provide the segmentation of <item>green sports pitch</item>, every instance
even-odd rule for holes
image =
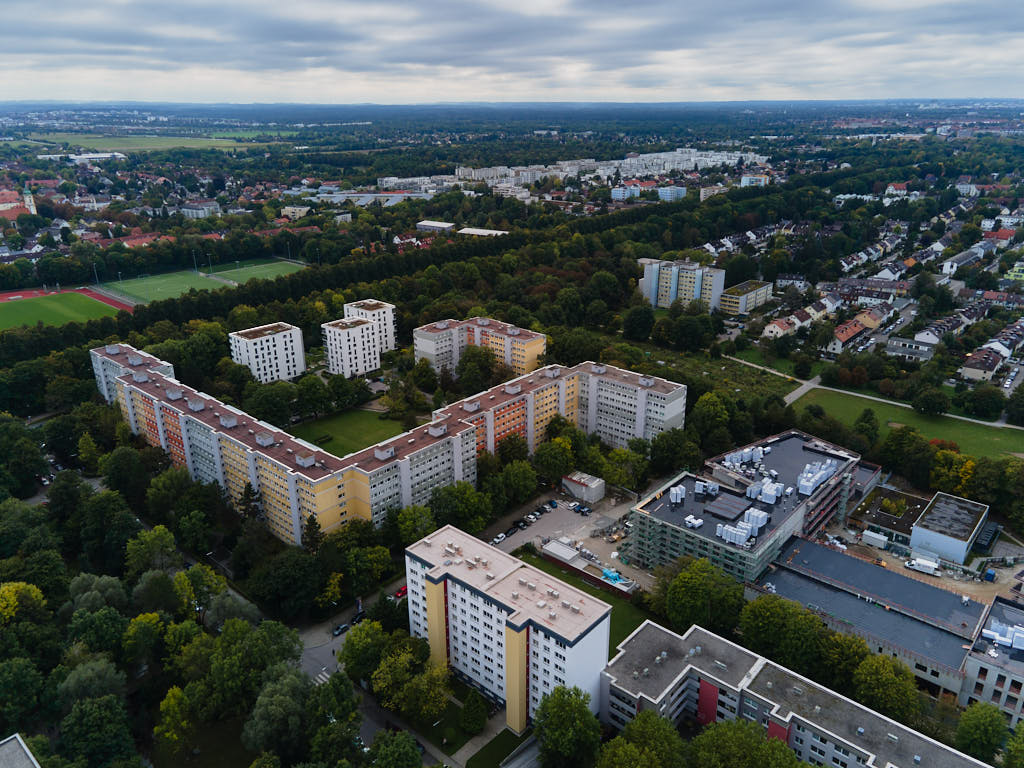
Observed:
[[[41,322],[45,325],[61,325],[71,322],[81,322],[106,316],[112,316],[117,313],[117,309],[87,296],[77,293],[64,293],[52,295],[10,300],[0,302],[0,330],[25,325],[33,326]]]
[[[224,283],[200,275],[190,270],[184,270],[165,274],[108,282],[103,287],[112,292],[122,294],[140,302],[146,302],[177,297],[194,288],[198,290],[222,288]]]
[[[301,270],[304,266],[292,262],[277,260],[269,260],[256,262],[242,262],[240,266],[236,267],[233,262],[217,265],[214,269],[215,275],[240,284],[256,278],[271,279],[296,272]]]

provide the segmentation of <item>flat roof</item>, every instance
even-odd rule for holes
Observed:
[[[723,293],[732,296],[738,296],[750,293],[772,284],[756,280],[748,280],[724,290]]]
[[[18,732],[0,740],[0,767],[5,768],[39,768],[39,764]]]
[[[1003,668],[1018,676],[1024,676],[1024,650],[996,644],[979,633],[978,637],[971,650],[971,654],[987,665]],[[984,627],[991,631],[994,621],[1009,627],[1024,625],[1024,608],[997,595],[990,608]]]
[[[618,645],[618,652],[605,667],[606,674],[613,679],[616,686],[637,697],[643,696],[656,703],[685,671],[691,665],[708,669],[710,674],[730,686],[738,687],[759,656],[733,643],[723,643],[714,635],[695,625],[684,637],[648,619]],[[700,655],[695,651],[700,647]]]
[[[448,222],[444,222],[433,220],[422,220],[417,222],[417,226],[426,226],[449,229],[454,228],[455,224]]]
[[[857,460],[859,456],[853,452],[798,430],[791,430],[708,459],[705,463],[722,473],[733,477],[737,487],[744,487],[762,476],[756,469],[752,460],[744,463],[742,474],[725,467],[726,458],[750,448],[771,448],[770,452],[763,454],[761,460],[765,472],[770,474],[772,470],[778,473],[778,482],[795,487],[799,476],[807,464],[835,458],[841,473],[846,464]]]
[[[954,670],[959,670],[969,650],[964,647],[968,642],[962,637],[897,611],[885,610],[881,604],[872,602],[798,572],[782,568],[767,571],[758,581],[758,585],[767,591],[798,603],[813,611],[850,625],[856,634],[864,631],[894,646],[902,647]]]
[[[878,488],[868,498],[850,514],[850,519],[859,521],[866,525],[873,525],[902,534],[909,537],[911,533],[914,522],[930,501],[926,498],[914,496],[890,488]],[[888,514],[881,509],[881,500],[885,498],[903,500],[907,503],[907,511],[898,517]]]
[[[441,442],[448,438],[469,431],[476,431],[473,424],[457,420],[443,421],[435,420],[363,449],[345,456],[340,460],[345,467],[354,467],[367,472],[372,472]],[[385,457],[380,459],[378,452]]]
[[[507,618],[509,624],[518,627],[529,621],[572,642],[578,639],[611,611],[610,605],[502,551],[451,525],[446,525],[406,548],[408,554],[430,566],[426,576],[435,582],[443,578],[452,578],[494,599],[509,611]]]
[[[802,574],[819,582],[865,598],[869,597],[881,607],[900,612],[952,633],[969,641],[976,635],[985,611],[985,605],[972,599],[964,603],[960,594],[905,575],[896,570],[880,567],[871,562],[841,552],[809,540],[793,538],[784,548],[776,562],[777,566]]]
[[[745,510],[752,508],[767,512],[770,518],[757,537],[757,543],[748,551],[757,551],[770,539],[770,535],[795,513],[806,497],[801,497],[795,492],[789,496],[782,495],[776,504],[769,504],[751,499],[727,486],[720,485],[718,494],[714,496],[707,494],[698,495],[695,491],[696,482],[709,482],[686,471],[634,507],[635,511],[645,514],[680,528],[686,528],[685,518],[691,515],[705,521],[700,528],[688,528],[687,532],[721,544],[728,543],[716,534],[717,524],[733,525],[741,518]],[[672,503],[669,488],[681,485],[687,490],[682,502]]]
[[[234,332],[229,335],[240,337],[249,340],[257,339],[296,329],[296,326],[287,323],[279,322],[273,323]]]
[[[94,348],[90,351],[99,356],[117,363],[124,368],[135,370],[147,370],[156,366],[166,366],[170,364],[150,354],[128,345],[118,344],[110,344]],[[130,359],[137,359],[140,361],[133,364]]]
[[[395,308],[395,305],[377,300],[373,299],[366,299],[349,303],[344,306],[351,306],[370,311],[376,311],[388,308]]]
[[[881,767],[890,765],[911,768],[918,764],[914,759],[919,756],[921,768],[953,768],[957,766],[987,768],[986,764],[969,757],[946,745],[929,738],[862,705],[770,661],[765,661],[747,686],[748,691],[774,704],[773,714],[787,722],[793,715],[874,756],[873,765]]]
[[[347,330],[364,325],[373,325],[372,321],[365,318],[355,317],[349,317],[323,323],[322,327],[336,328],[342,330]]]
[[[970,541],[977,531],[988,510],[988,506],[980,503],[938,491],[915,523],[915,527],[918,527],[964,541]]]
[[[469,227],[465,227],[457,231],[458,234],[476,236],[498,236],[508,234],[508,231],[479,228]]]
[[[182,384],[175,379],[151,371],[146,373],[144,381],[135,381],[136,374],[126,374],[118,377],[121,381],[175,410],[199,421],[212,429],[242,444],[249,449],[274,459],[292,471],[311,480],[319,480],[347,466],[341,459],[252,416]],[[306,467],[297,464],[297,458],[301,456],[312,456],[314,464]],[[235,419],[235,425],[227,428],[221,421],[222,416]],[[269,437],[269,445],[262,445],[256,438]],[[202,409],[192,410],[191,406],[202,404]],[[176,393],[180,393],[180,397],[170,397]]]

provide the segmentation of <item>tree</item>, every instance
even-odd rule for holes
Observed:
[[[940,389],[933,387],[929,387],[924,389],[916,396],[912,402],[913,409],[925,415],[936,416],[946,413],[949,409],[951,404],[948,396]]]
[[[534,734],[539,744],[541,766],[545,768],[588,768],[595,763],[600,743],[600,724],[589,709],[590,696],[577,687],[569,688],[558,686],[542,699],[534,714]]]
[[[1007,419],[1009,423],[1024,427],[1024,387],[1016,387],[1007,401],[1006,408]]]
[[[406,697],[406,688],[416,673],[419,664],[409,649],[401,647],[396,650],[383,656],[373,673],[371,679],[373,691],[382,705],[386,708],[396,712],[403,711],[408,704]]]
[[[427,392],[432,392],[438,388],[438,378],[428,359],[422,357],[411,370],[410,375],[415,386],[422,391]]]
[[[597,768],[655,768],[658,764],[651,755],[647,754],[642,748],[626,740],[620,735],[611,740],[602,747],[596,764]]]
[[[501,474],[501,480],[508,502],[514,504],[521,504],[530,498],[537,491],[537,474],[531,464],[524,460],[514,460],[505,466]]]
[[[178,753],[187,744],[191,741],[194,728],[192,717],[191,706],[183,690],[178,686],[172,686],[167,692],[159,707],[160,714],[158,722],[154,729],[154,735],[157,741],[166,745],[171,749],[172,753]]]
[[[1007,742],[1003,751],[1003,759],[1002,764],[1003,768],[1024,768],[1024,729],[1018,729],[1010,738]]]
[[[43,692],[43,678],[30,659],[18,657],[0,662],[0,732],[7,733],[23,730],[29,723],[39,702],[40,696]]]
[[[138,451],[129,447],[117,447],[102,460],[102,469],[104,480],[104,485],[109,489],[120,493],[132,508],[141,509],[145,496],[148,484],[148,477],[143,465]]]
[[[990,703],[976,702],[970,705],[960,717],[957,727],[954,742],[957,749],[980,760],[991,763],[997,750],[1006,738],[1008,733],[1006,721],[998,706]]]
[[[186,619],[193,618],[202,624],[205,609],[209,606],[213,596],[227,590],[227,584],[225,579],[208,566],[201,564],[195,564],[185,571],[176,572],[173,578],[174,590],[178,600],[178,607],[179,615]]]
[[[135,752],[127,715],[123,701],[113,694],[101,697],[79,701],[74,704],[70,713],[61,721],[61,743],[62,751],[74,758],[83,758],[87,765],[103,768],[118,760],[130,758]]]
[[[122,697],[125,691],[126,679],[125,674],[118,670],[110,660],[104,657],[97,657],[84,662],[75,667],[57,687],[57,695],[65,711],[69,711],[77,701],[98,698],[108,695]]]
[[[574,464],[574,460],[571,445],[565,439],[557,438],[543,443],[536,448],[533,458],[533,463],[539,476],[551,484],[557,484],[562,477],[572,471]]]
[[[836,632],[831,632],[824,645],[823,662],[824,677],[829,687],[845,695],[852,694],[854,672],[858,667],[870,654],[870,650],[862,638],[852,635],[848,635]]]
[[[228,619],[241,619],[254,626],[259,623],[261,617],[258,608],[250,602],[238,598],[226,591],[213,596],[204,618],[204,624],[212,631],[219,631]]]
[[[654,765],[663,768],[685,768],[685,748],[679,733],[672,723],[651,710],[643,710],[627,724],[618,738],[637,748],[645,761],[644,765]]]
[[[421,505],[412,505],[402,509],[398,514],[397,521],[400,539],[403,545],[412,544],[437,529],[433,514],[428,507]]]
[[[481,694],[475,689],[471,689],[464,702],[460,717],[459,725],[468,734],[475,735],[481,732],[486,725],[488,713],[487,703]]]
[[[332,399],[330,391],[320,376],[315,374],[309,374],[300,379],[295,387],[296,401],[296,408],[301,416],[316,418],[330,410]]]
[[[106,606],[94,612],[78,609],[72,616],[68,632],[72,639],[82,641],[92,652],[116,654],[121,648],[123,635],[129,621],[112,607]]]
[[[874,445],[878,438],[880,430],[880,423],[874,411],[870,408],[865,408],[858,417],[854,423],[853,430],[863,436],[869,447]]]
[[[272,751],[290,763],[302,757],[307,745],[306,709],[311,687],[309,678],[297,670],[289,670],[278,678],[267,682],[263,687],[250,716],[243,727],[242,742],[251,751]]]
[[[141,531],[128,541],[126,547],[126,576],[132,581],[140,577],[144,572],[154,570],[165,570],[179,566],[181,561],[180,554],[177,550],[173,534],[164,525],[158,525],[151,529]]]
[[[175,529],[180,543],[185,550],[195,553],[201,553],[207,551],[212,533],[206,513],[199,509],[193,509],[179,515]]]
[[[250,577],[248,583],[251,594],[256,601],[282,618],[289,621],[305,614],[312,607],[321,587],[321,577],[320,566],[315,557],[296,547],[290,547],[256,569]]]
[[[178,610],[179,601],[175,592],[172,578],[167,572],[154,570],[143,574],[132,591],[132,604],[138,612],[161,612],[173,614]]]
[[[763,727],[757,723],[738,719],[730,721],[723,721],[710,724],[691,742],[691,754],[690,767],[695,768],[798,768],[802,765],[793,751],[781,740],[766,737]]]
[[[897,659],[880,655],[870,655],[857,668],[853,676],[853,688],[856,699],[864,705],[900,722],[908,722],[919,711],[919,701],[912,671]]]
[[[152,479],[146,491],[146,508],[151,520],[159,522],[167,522],[173,519],[182,502],[186,497],[194,484],[186,468],[182,467],[173,467],[162,472]]]
[[[651,442],[650,459],[650,470],[655,476],[668,474],[680,469],[697,469],[701,462],[700,450],[697,445],[687,438],[686,433],[680,429],[670,429],[656,435]]]
[[[673,627],[680,632],[685,632],[692,624],[697,624],[713,632],[726,636],[730,635],[739,621],[744,602],[742,585],[724,573],[704,558],[687,563],[673,581],[669,588],[666,600],[666,614]]]
[[[442,714],[448,706],[451,690],[448,683],[449,675],[447,667],[428,662],[422,672],[413,676],[404,687],[402,691],[402,705],[400,711],[411,720],[421,722],[429,722]]]
[[[345,672],[354,682],[369,681],[380,663],[383,649],[387,639],[380,622],[365,620],[350,630],[339,655],[339,660],[344,666]]]
[[[79,462],[82,466],[84,473],[89,476],[94,476],[97,472],[100,460],[100,452],[95,442],[92,437],[88,432],[84,432],[78,440],[77,446]]]
[[[123,644],[124,656],[127,661],[139,664],[147,663],[157,657],[163,631],[163,622],[157,613],[147,613],[138,615],[130,621],[123,637]]]
[[[415,739],[407,732],[396,732],[381,728],[376,734],[369,753],[370,765],[374,768],[420,768],[423,763],[423,759],[417,747]]]
[[[516,461],[526,461],[529,457],[529,451],[528,446],[524,438],[517,433],[511,433],[498,442],[496,449],[497,456],[500,460],[502,465],[508,465]]]
[[[451,524],[471,534],[480,532],[491,519],[492,512],[490,499],[487,495],[476,490],[470,483],[460,481],[451,485],[435,487],[431,494],[429,505],[439,526]]]
[[[302,533],[302,546],[305,551],[311,555],[315,555],[324,541],[325,535],[315,514],[310,514],[306,519]]]
[[[653,310],[650,305],[645,304],[632,307],[623,315],[623,337],[628,340],[639,341],[644,341],[648,339],[653,328],[655,319]]]

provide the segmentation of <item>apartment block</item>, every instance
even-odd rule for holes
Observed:
[[[644,710],[651,710],[678,725],[683,719],[694,719],[702,725],[723,721],[744,720],[761,725],[767,738],[775,738],[787,744],[805,764],[835,768],[984,768],[986,764],[901,724],[694,624],[682,636],[648,620],[618,646],[618,653],[607,665],[601,675],[601,719],[608,725],[621,729]]]
[[[356,302],[346,303],[343,308],[344,318],[360,318],[372,322],[374,326],[374,333],[376,337],[380,352],[394,350],[397,345],[397,329],[395,313],[396,305],[373,299],[366,299]]]
[[[844,515],[852,492],[859,456],[807,434],[792,430],[707,461],[705,477],[684,472],[642,500],[629,513],[635,531],[619,553],[624,562],[646,568],[671,563],[683,556],[703,557],[741,581],[753,581],[776,559],[791,536],[817,533],[835,514]]]
[[[772,300],[772,288],[771,283],[753,280],[749,280],[726,289],[721,293],[720,308],[724,313],[734,315],[743,315],[748,314],[756,308]]]
[[[376,323],[370,320],[358,317],[348,317],[322,324],[322,333],[328,369],[331,374],[341,375],[347,378],[368,373],[379,369],[381,365],[379,335]]]
[[[695,300],[703,300],[710,309],[718,309],[724,288],[725,276],[724,270],[704,266],[692,261],[667,261],[647,258],[638,260],[645,272],[638,285],[642,294],[654,307],[669,308],[677,299],[686,304]]]
[[[113,403],[117,398],[115,380],[119,377],[134,371],[145,371],[152,370],[169,377],[174,377],[174,367],[168,363],[128,345],[118,344],[109,344],[89,351],[98,390],[108,403]]]
[[[478,317],[460,321],[448,319],[421,326],[414,330],[414,348],[416,360],[427,359],[436,372],[446,369],[453,374],[463,352],[470,345],[485,347],[493,351],[496,361],[507,366],[517,375],[527,374],[537,368],[539,357],[546,352],[546,336],[541,334],[490,318]]]
[[[262,383],[293,379],[303,373],[306,369],[303,340],[301,330],[295,326],[285,323],[279,322],[230,333],[229,338],[231,356],[235,363],[248,366],[256,380]]]
[[[429,640],[431,661],[451,668],[454,674],[482,691],[489,699],[505,705],[507,727],[519,734],[526,729],[542,699],[557,686],[577,687],[590,694],[592,712],[598,714],[601,692],[601,663],[606,658],[609,640],[611,607],[606,603],[452,526],[446,526],[406,548],[406,572],[411,635]]]
[[[499,442],[513,433],[522,436],[531,451],[545,438],[547,424],[558,414],[618,447],[632,437],[652,437],[663,430],[683,426],[686,386],[591,362],[572,367],[548,366],[433,412],[432,422],[344,457],[334,456],[174,380],[170,366],[150,356],[135,356],[135,349],[119,344],[116,353],[103,346],[92,351],[98,388],[110,387],[131,430],[167,452],[175,465],[186,467],[194,479],[220,484],[237,500],[248,483],[261,494],[270,529],[285,542],[300,543],[302,523],[314,513],[326,532],[351,519],[364,519],[380,526],[391,509],[427,502],[433,489],[460,481],[476,483],[478,453],[495,451]],[[369,322],[355,317],[347,322],[364,324]],[[109,375],[122,372],[109,383]]]

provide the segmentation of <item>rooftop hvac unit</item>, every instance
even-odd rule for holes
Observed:
[[[523,586],[527,585],[527,581],[525,578],[521,577],[518,579],[518,583]]]
[[[704,482],[700,481],[696,481],[694,485],[694,494],[704,494],[706,490],[706,486]]]
[[[753,460],[757,461],[761,461],[763,457],[763,449],[760,447],[755,447],[752,451],[752,456]]]
[[[743,463],[747,463],[752,459],[753,453],[752,448],[744,448],[741,455],[742,457],[741,459]]]
[[[720,490],[720,485],[716,482],[706,482],[706,488],[708,495],[717,495]]]
[[[571,605],[570,608],[574,613],[579,614],[581,610],[579,606],[575,605]]]
[[[537,607],[542,609],[542,608],[546,607],[546,601],[542,600],[541,600],[536,603]]]
[[[562,607],[567,609],[570,608],[571,604],[570,602],[566,600],[562,600],[561,603]]]
[[[535,584],[531,582],[532,583],[527,583],[527,586],[529,590],[534,591],[536,590],[536,586]]]
[[[557,615],[555,611],[553,611],[555,610],[549,611],[549,619],[554,620],[555,620]]]
[[[519,592],[517,591],[512,591],[511,595],[513,599],[518,599],[519,595]]]

